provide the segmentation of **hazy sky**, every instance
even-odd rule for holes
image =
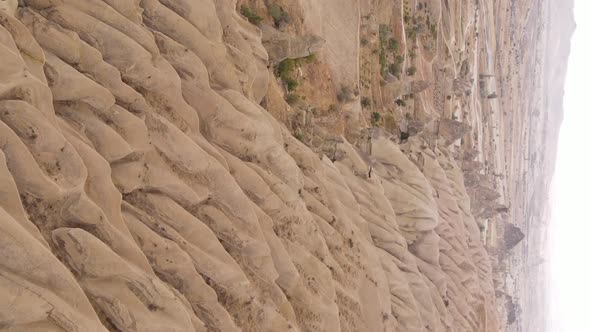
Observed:
[[[576,0],[574,10],[577,26],[573,39],[565,88],[564,117],[559,140],[556,169],[552,191],[552,198],[551,255],[551,313],[549,321],[551,332],[590,332],[590,307],[587,303],[590,299],[590,216],[586,208],[590,208],[590,45],[590,0]]]

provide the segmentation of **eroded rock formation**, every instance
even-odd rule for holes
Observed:
[[[324,46],[325,42],[321,37],[314,35],[299,36],[279,31],[267,25],[261,27],[263,44],[268,53],[270,62],[275,64],[289,58],[293,59],[306,57],[316,53]]]
[[[0,329],[10,331],[499,331],[502,327],[493,280],[493,265],[486,251],[464,176],[463,161],[452,145],[472,128],[453,120],[443,120],[444,134],[438,138],[435,126],[444,114],[436,114],[438,102],[444,102],[442,79],[431,77],[399,83],[418,101],[412,120],[423,125],[423,135],[416,130],[402,143],[388,130],[374,130],[361,143],[355,134],[365,123],[357,93],[339,107],[305,122],[325,139],[301,141],[275,115],[278,105],[289,113],[293,109],[284,102],[271,99],[280,92],[270,64],[291,57],[305,57],[325,45],[327,55],[318,66],[334,80],[330,93],[320,90],[328,101],[344,83],[366,90],[358,81],[363,72],[358,27],[334,25],[350,16],[360,20],[359,11],[377,11],[353,1],[295,2],[309,24],[321,21],[316,30],[264,33],[238,14],[236,0],[27,0],[0,2],[0,249]],[[321,18],[313,15],[315,7],[340,9]],[[393,108],[393,99],[379,103]]]

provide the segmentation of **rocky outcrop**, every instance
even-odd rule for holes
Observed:
[[[470,126],[465,123],[459,121],[448,119],[443,119],[439,122],[438,131],[439,136],[443,138],[445,145],[449,145],[452,144],[463,137],[466,133],[470,131]]]
[[[262,36],[262,42],[268,53],[269,59],[272,63],[278,63],[286,59],[294,59],[306,57],[321,50],[325,43],[325,40],[316,35],[306,35],[302,36],[292,35],[288,33],[277,30],[269,26],[265,25],[261,26]]]
[[[395,101],[402,97],[410,95],[417,94],[426,90],[431,84],[428,82],[423,80],[401,81],[396,80],[391,82],[386,83],[382,88],[383,93],[384,97],[387,100],[386,105],[393,105]]]
[[[504,246],[506,250],[510,250],[523,240],[525,236],[521,229],[511,224],[507,224],[504,230]]]

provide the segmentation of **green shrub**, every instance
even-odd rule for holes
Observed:
[[[377,126],[381,119],[381,114],[378,112],[373,112],[371,115],[371,123],[373,127]]]
[[[286,85],[288,91],[293,91],[298,87],[298,83],[294,76],[294,72],[297,66],[297,60],[291,59],[286,59],[279,63],[277,70],[277,76],[281,78]]]
[[[390,73],[398,78],[400,78],[400,77],[402,70],[402,64],[397,62],[392,64],[389,67],[389,71]]]
[[[306,63],[309,64],[313,63],[317,61],[317,56],[315,53],[311,53],[311,54],[305,57],[298,59],[297,63],[300,64]]]
[[[289,105],[293,105],[299,101],[300,100],[300,96],[296,94],[292,93],[290,93],[286,96],[286,100]]]
[[[387,47],[390,51],[394,51],[395,53],[399,48],[399,44],[397,40],[393,38],[390,38],[388,41]]]
[[[298,130],[298,131],[293,134],[294,137],[298,140],[302,142],[304,138],[304,136],[303,132],[302,132]]]
[[[364,108],[368,108],[372,106],[372,100],[370,98],[366,97],[362,97],[361,100],[361,106]]]
[[[295,69],[296,65],[296,61],[292,59],[286,59],[279,63],[277,70],[277,76],[282,78],[286,78],[291,77]]]
[[[395,58],[395,62],[400,64],[401,65],[404,61],[404,57],[401,55],[396,55]]]
[[[277,77],[281,78],[286,85],[288,91],[292,91],[296,89],[299,83],[296,79],[295,71],[298,66],[307,63],[311,63],[315,62],[317,58],[316,54],[313,53],[305,57],[296,59],[286,59],[280,62],[276,69],[276,73]]]
[[[271,4],[269,8],[269,14],[273,20],[276,28],[278,28],[282,25],[284,24],[288,24],[290,21],[290,17],[286,11],[280,6],[276,4]]]
[[[407,75],[411,76],[415,75],[415,74],[417,70],[418,69],[414,66],[410,66],[412,67],[407,68]]]
[[[435,37],[437,36],[437,28],[436,23],[435,25],[434,23],[430,25],[430,31],[432,36]]]
[[[382,38],[382,43],[386,43],[385,42],[389,34],[390,30],[389,26],[385,24],[380,24],[379,27],[379,35],[381,40]]]
[[[289,91],[294,91],[298,86],[298,81],[290,77],[287,78],[284,78],[283,80],[287,87],[288,92]]]
[[[242,6],[241,7],[241,14],[246,17],[249,22],[255,25],[259,25],[261,23],[262,19],[255,11],[248,7],[244,5]]]
[[[416,38],[416,29],[414,28],[409,28],[408,31],[408,38],[412,40],[415,40]]]
[[[338,101],[343,102],[347,102],[352,100],[354,94],[351,88],[347,86],[343,86],[339,92],[337,93],[337,97]]]
[[[379,61],[381,68],[381,72],[383,76],[386,73],[387,69],[387,57],[385,52],[384,49],[381,49],[379,56]]]

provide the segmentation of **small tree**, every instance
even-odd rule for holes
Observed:
[[[395,62],[389,66],[389,71],[390,73],[398,78],[400,78],[400,76],[402,72],[402,67],[401,63]]]
[[[407,75],[412,76],[414,76],[417,70],[418,69],[414,66],[410,66],[412,67],[407,68]]]
[[[372,102],[370,98],[366,97],[362,97],[361,100],[361,106],[364,108],[368,108],[372,106]]]

